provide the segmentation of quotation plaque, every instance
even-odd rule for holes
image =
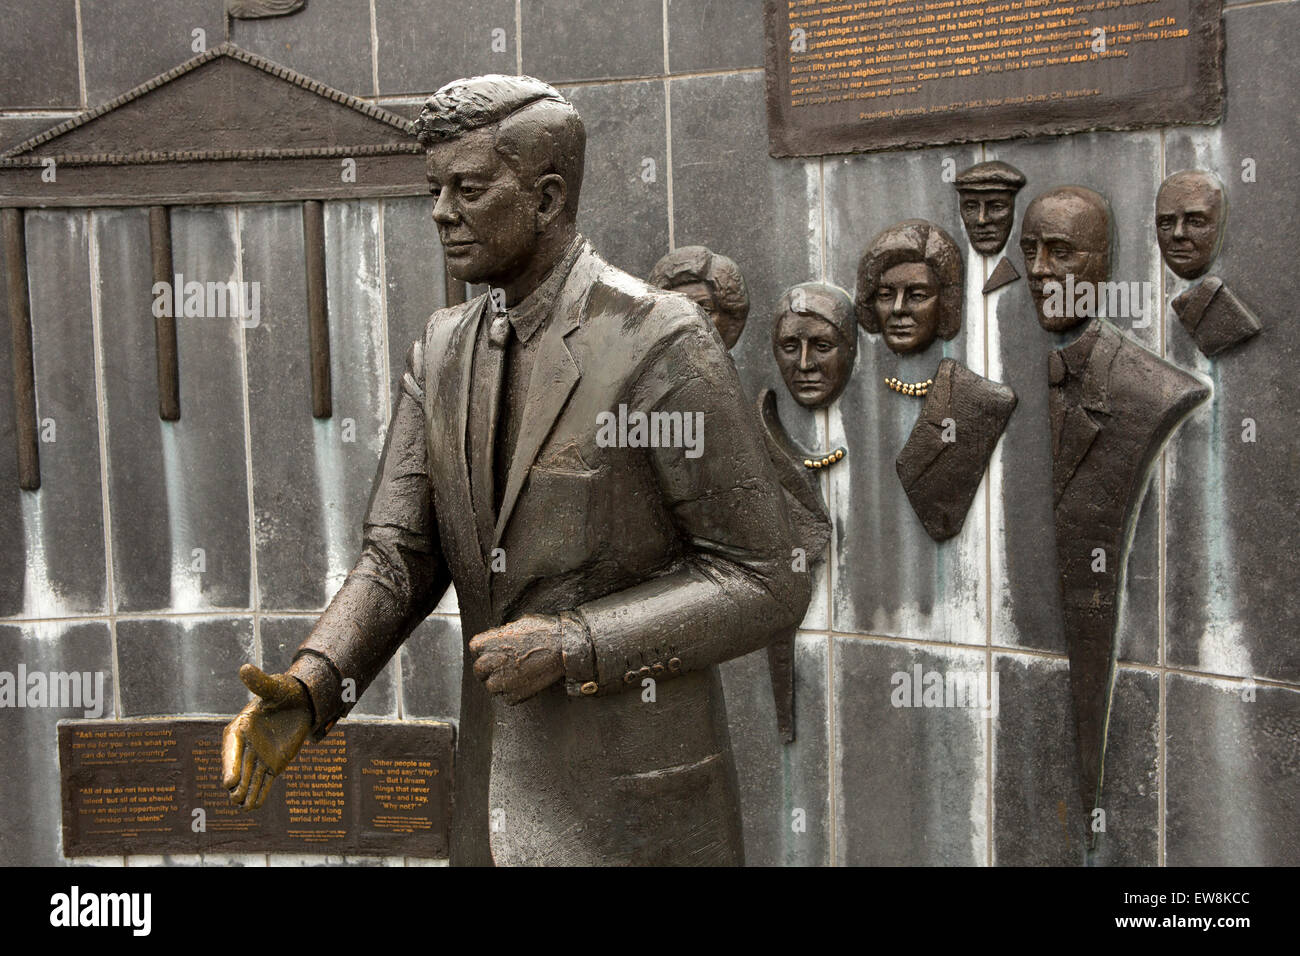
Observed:
[[[130,721],[64,721],[58,727],[63,809],[64,856],[214,852],[391,855],[439,858],[447,856],[453,731],[449,724],[437,722],[350,722],[335,729],[326,740],[304,746],[259,815],[240,814],[221,785],[221,740],[225,721],[204,718]]]
[[[1170,123],[1210,123],[1221,119],[1223,100],[1221,0],[1098,0],[1080,3],[1051,0],[766,0],[767,98],[770,153],[774,156],[808,156],[1105,129],[1126,129]]]

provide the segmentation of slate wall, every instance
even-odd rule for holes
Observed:
[[[1052,338],[1037,327],[1024,282],[983,298],[984,262],[969,251],[965,328],[941,352],[1015,388],[1020,401],[959,538],[937,546],[919,528],[893,470],[918,406],[884,389],[882,377],[929,378],[941,348],[901,362],[863,333],[855,378],[831,410],[809,414],[787,398],[770,354],[771,310],[784,287],[813,278],[852,288],[859,251],[880,228],[905,217],[933,218],[966,246],[944,165],[1004,158],[1030,177],[1021,203],[1048,186],[1081,182],[1111,198],[1120,237],[1114,278],[1156,283],[1164,306],[1183,286],[1161,266],[1153,234],[1154,193],[1166,172],[1196,166],[1216,170],[1227,185],[1231,215],[1216,271],[1262,316],[1267,329],[1253,343],[1210,362],[1171,317],[1129,334],[1214,383],[1214,397],[1184,425],[1153,471],[1131,549],[1104,797],[1108,829],[1093,863],[1134,864],[1300,863],[1300,599],[1295,592],[1300,464],[1290,302],[1299,232],[1297,0],[1227,1],[1227,117],[1219,127],[1090,134],[826,159],[772,160],[766,152],[760,0],[315,0],[292,18],[225,24],[222,0],[29,0],[8,10],[0,44],[0,147],[10,146],[189,58],[196,28],[409,116],[428,92],[460,74],[526,71],[561,86],[586,118],[590,147],[580,226],[612,263],[641,276],[672,246],[701,242],[736,259],[748,279],[754,311],[734,354],[747,389],[776,386],[790,431],[812,447],[848,446],[848,459],[822,477],[836,531],[796,648],[797,742],[780,745],[762,653],[723,666],[750,864],[1082,864],[1066,662],[1054,568],[1045,366]],[[360,521],[404,347],[442,301],[441,260],[426,199],[326,204],[335,417],[322,423],[310,417],[300,215],[292,204],[176,209],[172,229],[178,271],[261,279],[263,319],[257,329],[209,320],[179,321],[182,420],[163,424],[155,410],[147,214],[140,209],[27,213],[39,418],[56,422],[55,441],[41,445],[42,490],[19,492],[13,454],[12,381],[0,382],[0,670],[99,670],[108,676],[111,716],[234,713],[247,697],[235,674],[244,660],[281,667],[341,580],[358,546]],[[61,863],[54,726],[64,711],[0,710],[0,862]],[[459,625],[450,599],[419,630],[357,707],[359,718],[455,717]],[[892,707],[892,674],[922,668],[998,674],[999,713]],[[308,863],[327,859],[253,855],[168,862]],[[1241,441],[1245,418],[1256,422],[1257,441]],[[0,368],[9,369],[9,338],[0,336]]]

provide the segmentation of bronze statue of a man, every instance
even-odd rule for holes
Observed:
[[[1045,330],[1058,333],[1069,331],[1095,315],[1095,309],[1054,308],[1053,303],[1062,303],[1062,290],[1091,284],[1095,288],[1110,278],[1111,256],[1111,215],[1108,201],[1094,190],[1080,186],[1062,186],[1044,192],[1031,201],[1025,212],[1022,224],[1020,244],[1029,278],[1028,282],[1040,324]],[[1095,301],[1095,293],[1088,301]]]
[[[323,738],[453,583],[466,639],[454,785],[452,864],[740,863],[742,856],[736,786],[717,663],[763,646],[801,620],[810,597],[807,576],[792,569],[792,536],[780,485],[731,360],[702,312],[684,296],[664,293],[606,264],[575,228],[586,140],[582,120],[561,93],[534,78],[493,75],[451,82],[429,98],[415,126],[426,155],[435,219],[451,275],[501,292],[435,312],[408,353],[367,515],[361,557],[284,675],[266,675],[246,664],[245,681],[259,696],[226,728],[222,771],[233,802],[253,809],[307,736]],[[603,428],[610,415],[645,427]]]

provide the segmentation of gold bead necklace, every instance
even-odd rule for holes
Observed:
[[[889,388],[901,394],[918,397],[923,397],[927,395],[928,389],[933,383],[933,379],[928,379],[923,382],[912,383],[903,381],[894,377],[886,377],[884,381]]]
[[[846,450],[842,447],[836,449],[825,457],[805,459],[803,463],[806,468],[813,469],[819,469],[828,467],[841,460],[846,455]]]

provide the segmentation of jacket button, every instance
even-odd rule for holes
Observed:
[[[588,681],[581,685],[580,690],[583,695],[593,695],[597,693],[599,686],[595,681]]]
[[[668,668],[675,673],[681,670],[682,664],[680,658],[674,657],[668,661]]]

